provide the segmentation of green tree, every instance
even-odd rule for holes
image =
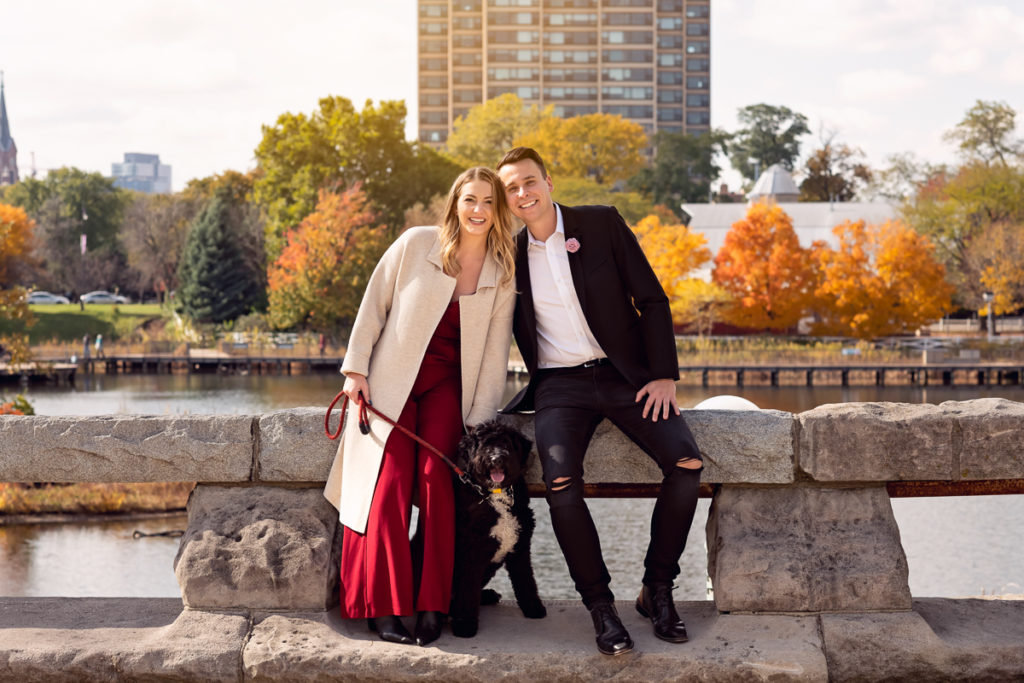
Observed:
[[[540,108],[535,105],[526,105],[516,94],[506,93],[471,108],[467,114],[456,119],[453,124],[453,130],[445,145],[446,153],[459,164],[465,167],[480,165],[492,167],[497,164],[507,150],[517,145],[521,139],[538,128],[544,118],[553,118],[553,107]]]
[[[165,302],[169,293],[177,287],[177,274],[189,229],[203,203],[199,200],[179,194],[138,194],[126,208],[120,239],[128,264],[137,274],[140,292],[155,291]]]
[[[383,101],[376,107],[369,100],[360,112],[344,97],[331,96],[320,99],[318,110],[309,115],[284,113],[273,126],[263,126],[263,138],[254,152],[260,168],[253,187],[253,197],[266,213],[267,252],[272,260],[280,253],[285,232],[314,210],[320,190],[361,184],[365,192],[393,234],[400,229],[404,211],[418,202],[428,201],[436,193],[446,191],[460,170],[458,166],[428,147],[405,140],[406,105],[400,101]]]
[[[950,131],[944,135],[944,139],[957,144],[962,155],[969,161],[980,161],[987,165],[996,162],[1005,167],[1014,159],[1024,155],[1024,142],[1014,137],[1016,111],[1005,102],[1000,102],[977,100],[975,105],[967,111],[964,118]]]
[[[773,164],[779,164],[792,171],[800,151],[800,137],[809,133],[806,117],[783,106],[775,106],[761,103],[740,108],[737,119],[744,127],[736,132],[730,146],[730,159],[734,168],[750,181],[756,181],[758,172],[762,172]]]
[[[178,273],[177,300],[183,312],[197,322],[214,323],[232,320],[259,305],[265,295],[260,272],[253,272],[246,260],[237,235],[230,227],[230,198],[219,192],[208,203],[196,219],[188,235]]]
[[[681,203],[690,202],[703,202],[709,199],[711,184],[722,172],[715,160],[716,152],[723,149],[730,136],[723,131],[714,131],[697,135],[659,132],[654,139],[655,154],[651,167],[643,169],[632,178],[629,183],[632,188],[651,195],[655,202],[670,207],[678,217],[682,217]]]
[[[602,185],[590,178],[581,178],[569,176],[554,176],[553,181],[554,188],[552,195],[556,202],[566,205],[604,205],[615,206],[629,225],[635,224],[653,211],[651,200],[636,192],[617,191],[607,185]]]
[[[860,189],[870,183],[872,178],[871,169],[863,162],[863,153],[860,149],[834,142],[834,135],[829,135],[822,140],[822,147],[812,152],[805,164],[805,178],[800,185],[800,201],[837,202],[852,201]]]

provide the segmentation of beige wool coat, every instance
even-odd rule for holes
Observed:
[[[373,406],[397,422],[411,390],[428,344],[453,295],[456,281],[443,272],[438,227],[424,226],[407,229],[387,250],[372,274],[354,323],[341,372],[366,374]],[[501,269],[489,253],[483,265],[475,294],[460,297],[462,418],[466,427],[494,417],[504,392],[515,300],[514,284],[501,284]],[[387,439],[392,426],[370,413],[371,433],[364,436],[358,428],[354,409],[350,410],[323,495],[338,509],[341,523],[359,533],[364,534]]]

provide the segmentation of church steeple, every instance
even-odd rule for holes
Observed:
[[[17,155],[17,148],[10,134],[10,127],[6,107],[3,76],[4,72],[0,71],[0,185],[5,185],[17,183],[19,179],[16,159]]]

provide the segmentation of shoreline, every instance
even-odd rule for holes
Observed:
[[[186,516],[187,512],[184,507],[161,511],[149,511],[98,513],[42,513],[32,514],[0,515],[0,527],[7,526],[43,524],[79,523],[96,523],[116,521],[133,521],[168,518]]]

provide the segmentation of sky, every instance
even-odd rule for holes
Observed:
[[[416,138],[417,0],[178,0],[0,1],[0,70],[4,71],[8,112],[22,176],[31,171],[33,151],[38,171],[70,165],[107,175],[125,152],[155,153],[173,167],[173,190],[180,190],[190,178],[252,168],[263,125],[272,125],[280,113],[314,112],[320,97],[340,94],[360,106],[366,100],[405,99],[409,110],[407,135]],[[735,131],[737,109],[755,102],[786,106],[807,116],[813,133],[804,139],[802,151],[809,154],[824,131],[864,152],[870,165],[883,167],[887,155],[909,151],[930,162],[956,162],[955,148],[941,139],[978,99],[1004,101],[1018,112],[1018,134],[1024,138],[1024,0],[711,0],[712,126]],[[735,186],[738,176],[727,170],[723,178]]]

